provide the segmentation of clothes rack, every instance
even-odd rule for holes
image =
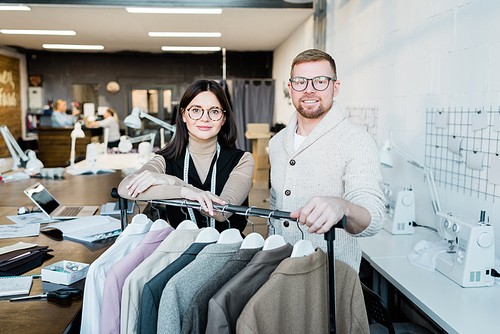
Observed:
[[[335,277],[334,243],[335,237],[335,228],[340,228],[345,229],[346,223],[346,217],[344,217],[331,229],[325,235],[325,239],[327,243],[328,270],[329,294],[329,321],[328,328],[330,334],[336,334],[336,328]],[[236,214],[255,217],[280,219],[281,220],[297,220],[290,217],[290,212],[258,208],[253,206],[249,207],[238,206],[230,204],[224,205],[214,204],[213,209],[218,212]],[[198,202],[179,199],[174,199],[170,200],[152,200],[144,201],[153,204],[174,206],[184,208],[190,208],[200,210],[201,206]],[[127,225],[127,217],[126,213],[127,207],[127,200],[119,196],[116,188],[113,188],[111,192],[112,198],[119,198],[119,205],[122,227],[122,232]]]

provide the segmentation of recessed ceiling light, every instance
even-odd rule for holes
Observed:
[[[186,46],[162,46],[161,50],[166,51],[219,51],[222,49],[219,47],[206,47]]]
[[[10,29],[0,29],[0,33],[7,34],[14,34],[35,35],[68,35],[66,36],[72,35],[76,35],[76,32],[72,30],[30,30]]]
[[[219,8],[166,8],[144,7],[126,7],[127,12],[132,13],[150,13],[173,14],[221,14],[223,9]]]
[[[150,32],[147,34],[151,37],[221,37],[221,33],[219,32]]]
[[[0,5],[0,10],[18,11],[30,11],[31,9],[30,7],[22,5]]]
[[[103,50],[105,46],[99,45],[80,45],[60,44],[43,44],[42,47],[46,49],[57,49],[78,50]]]

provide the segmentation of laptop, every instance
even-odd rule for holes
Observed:
[[[24,190],[24,192],[40,210],[52,219],[73,219],[81,217],[90,216],[94,215],[97,211],[99,207],[97,206],[62,206],[55,198],[40,182],[35,184]]]

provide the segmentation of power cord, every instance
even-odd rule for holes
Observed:
[[[427,228],[435,232],[438,232],[436,228],[430,227],[431,226],[420,225],[415,222],[414,223],[413,221],[412,226],[416,227],[420,227]]]
[[[493,268],[491,270],[491,275],[492,277],[496,277],[498,278],[500,277],[500,273]]]

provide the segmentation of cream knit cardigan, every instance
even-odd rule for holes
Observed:
[[[297,112],[293,114],[287,127],[281,131],[270,140],[269,151],[271,170],[271,209],[292,211],[304,206],[313,196],[336,196],[367,209],[371,215],[371,224],[363,231],[355,236],[340,229],[336,230],[335,258],[348,264],[358,272],[361,259],[361,251],[356,237],[365,237],[374,235],[382,228],[384,197],[379,185],[382,180],[378,149],[372,137],[365,131],[348,120],[334,101],[331,109],[307,137],[298,149],[294,151],[294,137],[297,121]],[[283,236],[285,240],[293,245],[303,237],[295,222],[286,222],[274,220],[273,225],[275,229],[274,233]],[[320,247],[326,251],[326,242],[323,234],[308,234],[302,226],[306,240],[310,240],[315,247]],[[273,235],[273,227],[269,232]]]

